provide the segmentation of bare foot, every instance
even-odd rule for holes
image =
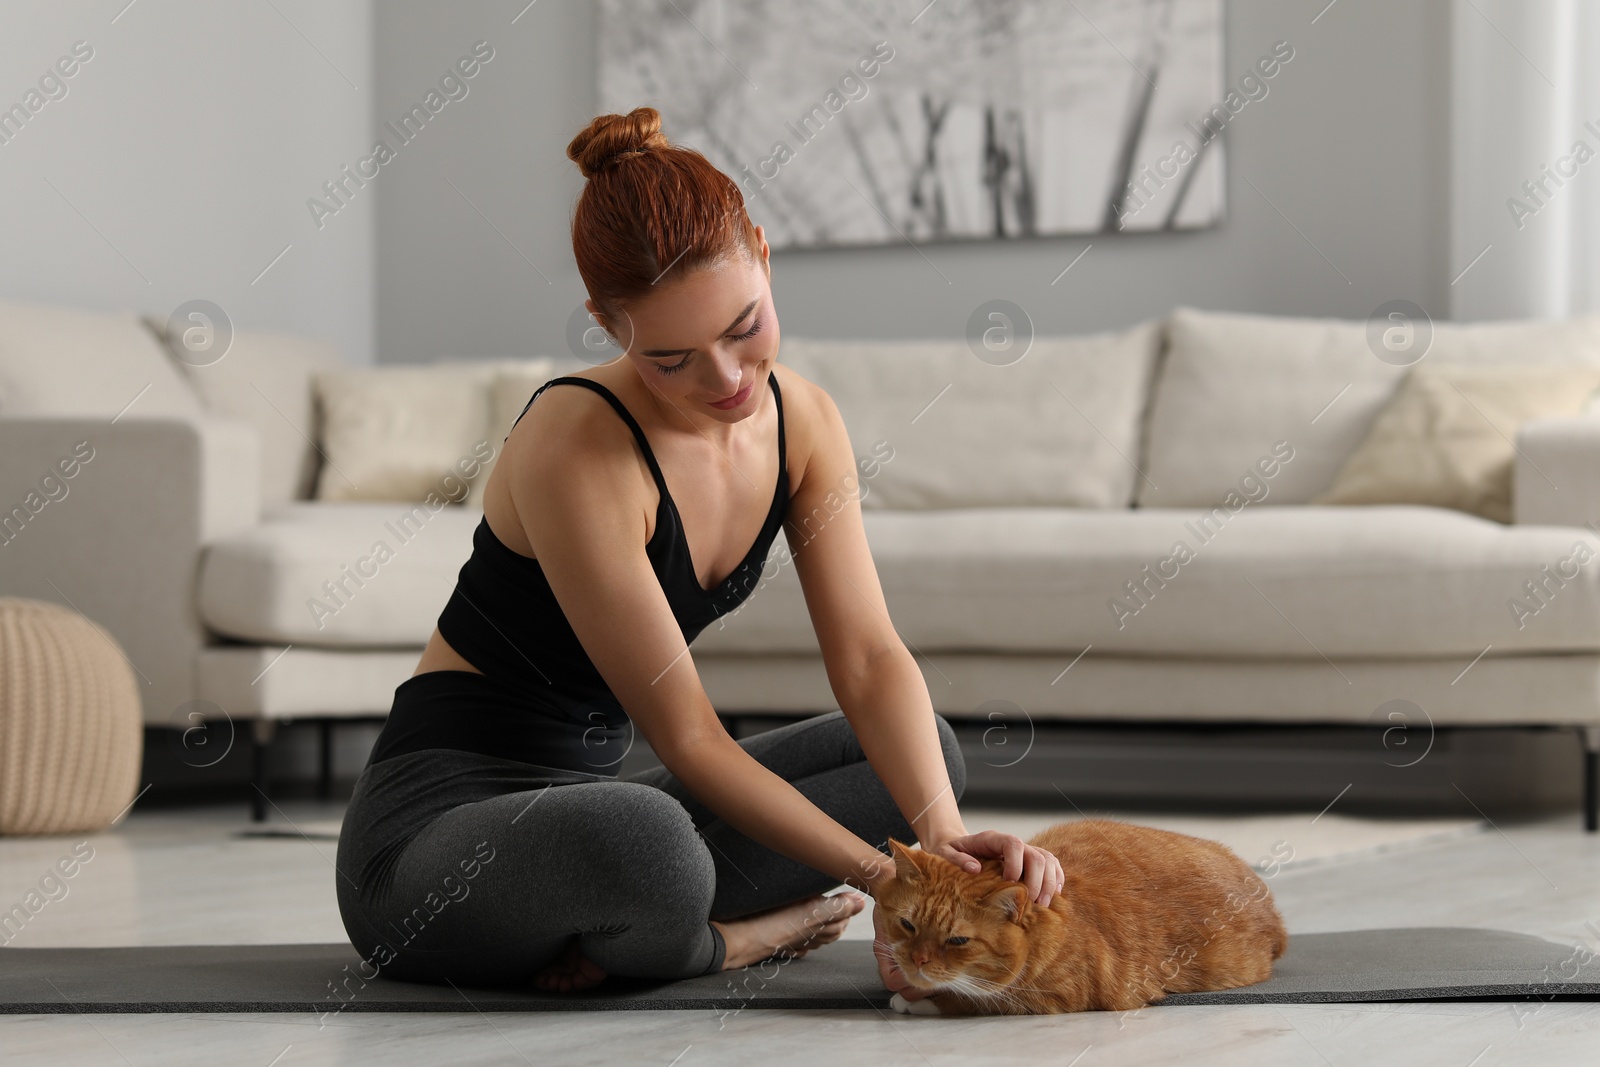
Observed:
[[[574,936],[569,942],[559,959],[536,973],[534,983],[537,988],[549,992],[570,992],[594,986],[606,976],[607,972],[581,954],[578,937]]]
[[[833,895],[817,895],[735,920],[711,922],[722,932],[725,943],[724,970],[743,967],[780,954],[786,957],[803,957],[808,950],[834,941],[842,934],[850,919],[866,906],[863,894],[847,891]]]

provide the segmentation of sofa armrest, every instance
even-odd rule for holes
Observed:
[[[1513,522],[1523,524],[1578,526],[1600,522],[1600,418],[1578,416],[1529,420],[1521,425],[1515,436],[1516,453],[1512,478]]]
[[[193,697],[196,653],[210,641],[195,605],[200,552],[205,545],[260,522],[259,431],[244,422],[204,416],[196,419],[0,418],[0,593],[62,603],[104,627],[121,646],[136,671],[147,724],[178,724],[181,706]]]

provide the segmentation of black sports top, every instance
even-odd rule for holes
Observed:
[[[437,621],[440,634],[485,677],[460,678],[466,671],[424,672],[401,684],[444,684],[463,693],[460,699],[412,702],[398,699],[370,758],[370,763],[426,748],[456,748],[547,766],[614,775],[620,760],[595,754],[625,751],[628,718],[567,621],[538,560],[516,553],[496,537],[484,516],[473,533],[473,551],[459,573],[455,589]],[[620,400],[604,385],[584,377],[554,377],[533,393],[517,422],[544,390],[555,384],[576,384],[601,394],[631,428],[656,483],[660,497],[653,534],[644,547],[687,644],[719,616],[734,610],[753,592],[788,507],[789,485],[781,394],[775,374],[768,374],[777,410],[778,475],[767,517],[751,548],[731,574],[712,590],[699,585],[677,509],[644,431]],[[504,700],[471,699],[470,692],[486,679],[504,691]]]

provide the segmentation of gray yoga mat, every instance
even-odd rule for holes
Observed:
[[[379,1011],[426,1012],[628,1009],[734,1010],[767,1008],[886,1009],[890,994],[879,982],[869,940],[836,941],[799,959],[673,982],[611,977],[589,990],[564,996],[523,989],[482,989],[361,979],[360,957],[351,946],[335,944],[89,948],[0,948],[0,1013],[302,1012]],[[1568,946],[1517,933],[1475,928],[1412,928],[1295,935],[1269,982],[1239,989],[1171,996],[1165,1005],[1344,1002],[1484,998],[1600,999],[1600,958],[1590,963]]]

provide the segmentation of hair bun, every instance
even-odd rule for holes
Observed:
[[[576,162],[585,178],[590,178],[622,159],[647,152],[653,148],[667,147],[670,143],[661,132],[661,116],[654,107],[638,107],[627,114],[606,114],[598,116],[570,142],[567,148],[568,158]]]

